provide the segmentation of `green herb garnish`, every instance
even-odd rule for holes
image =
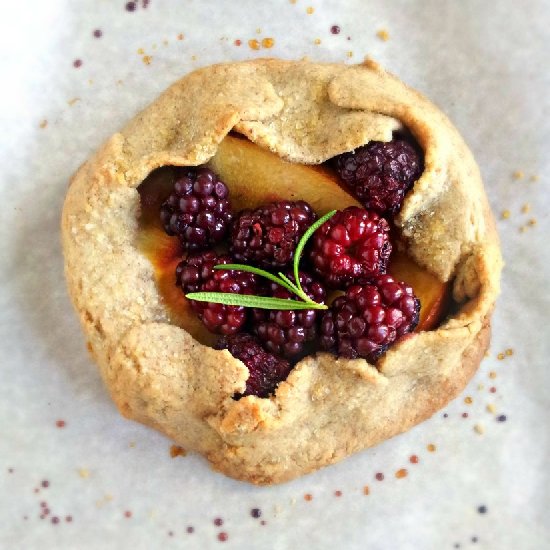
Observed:
[[[300,240],[295,251],[293,267],[294,282],[282,273],[275,275],[261,269],[243,264],[224,264],[216,265],[213,269],[226,270],[238,270],[253,273],[268,279],[283,287],[297,296],[301,300],[289,300],[277,298],[217,292],[198,292],[186,294],[186,298],[198,301],[204,301],[228,305],[250,307],[263,309],[282,310],[315,309],[328,309],[328,306],[314,301],[303,291],[299,278],[299,263],[306,243],[316,230],[336,213],[335,209],[322,217],[309,227]]]

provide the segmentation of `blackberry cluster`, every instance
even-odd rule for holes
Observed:
[[[160,215],[161,221],[167,234],[171,236],[178,236],[184,248],[190,251],[204,250],[222,241],[228,233],[229,225],[233,217],[231,206],[228,197],[228,187],[218,179],[215,173],[206,168],[186,168],[182,176],[175,181],[173,192],[161,206]]]
[[[364,206],[381,214],[395,215],[400,209],[406,193],[420,176],[423,168],[421,157],[415,148],[408,142],[402,139],[395,139],[389,142],[374,141],[351,152],[340,155],[334,160],[337,173]]]
[[[214,265],[231,263],[231,258],[226,255],[218,256],[215,252],[208,251],[200,253],[191,254],[176,267],[176,285],[181,287],[184,294],[203,291],[208,292],[220,292],[242,294],[258,294],[260,290],[260,284],[256,275],[246,272],[231,270],[213,270]],[[214,333],[228,335],[237,333],[243,328],[248,318],[247,308],[240,306],[233,306],[210,302],[190,300],[190,305],[207,329]]]
[[[362,357],[374,362],[397,338],[414,330],[419,320],[420,302],[415,296],[411,287],[402,282],[397,282],[389,275],[383,275],[372,279],[372,283],[361,286],[353,285],[348,288],[345,295],[336,299],[329,310],[324,315],[321,322],[321,336],[320,341],[322,348],[348,358]]]
[[[244,393],[236,396],[238,398],[249,395],[254,395],[260,397],[267,397],[273,393],[281,381],[286,379],[292,368],[289,362],[265,351],[257,339],[252,335],[245,333],[241,333],[221,338],[217,344],[216,349],[228,349],[233,356],[243,362],[249,371],[249,377],[246,383],[246,389]]]
[[[349,207],[338,212],[318,229],[313,238],[313,246],[310,256],[314,271],[327,285],[333,288],[344,288],[351,284],[364,282],[374,276],[385,273],[388,259],[392,249],[389,237],[389,223],[374,212],[355,207]]]
[[[318,321],[320,310],[275,310],[253,309],[253,330],[269,352],[289,358],[294,358],[303,353],[305,344],[316,338]],[[300,282],[305,293],[316,302],[324,303],[326,296],[325,286],[315,280],[308,273],[301,271],[299,275]],[[268,292],[268,296],[284,299],[296,299],[296,296],[277,284],[271,283]],[[292,276],[288,272],[286,276]]]
[[[235,220],[232,227],[230,253],[238,261],[242,263],[249,263],[264,268],[282,268],[288,265],[293,261],[295,249],[299,240],[308,228],[315,220],[316,216],[309,204],[303,201],[278,201],[253,210],[245,210],[240,213]]]

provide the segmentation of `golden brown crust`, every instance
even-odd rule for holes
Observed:
[[[176,83],[111,139],[75,174],[63,209],[62,230],[68,288],[91,348],[115,402],[124,415],[159,429],[185,448],[203,453],[215,468],[235,478],[263,484],[281,482],[316,469],[400,433],[433,414],[461,391],[479,364],[489,340],[489,318],[499,289],[501,259],[497,235],[475,161],[455,128],[435,106],[373,63],[355,67],[269,60],[255,61],[202,68]],[[155,168],[164,165],[199,165],[214,155],[217,145],[232,128],[291,161],[315,164],[372,140],[387,140],[402,125],[412,132],[425,152],[425,171],[406,200],[396,222],[414,259],[444,281],[453,279],[454,298],[465,305],[438,329],[406,338],[388,351],[376,369],[363,360],[343,360],[324,354],[302,360],[270,400],[248,397],[235,402],[231,395],[243,390],[249,371],[228,353],[203,346],[182,329],[169,324],[167,313],[155,285],[152,266],[135,248],[139,207],[138,185]]]

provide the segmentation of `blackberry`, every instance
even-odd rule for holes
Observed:
[[[231,258],[226,255],[219,256],[214,252],[208,251],[200,253],[191,254],[178,265],[176,271],[176,285],[180,287],[184,293],[204,291],[209,292],[219,292],[243,294],[256,294],[261,290],[257,275],[245,272],[233,270],[229,271],[212,269],[215,265],[231,263]],[[240,331],[247,320],[248,316],[247,308],[240,306],[232,306],[216,303],[190,300],[190,304],[193,310],[209,331],[225,335],[234,334]]]
[[[385,273],[388,259],[392,248],[389,238],[389,225],[387,221],[374,212],[355,207],[349,207],[339,211],[316,231],[313,238],[313,245],[310,256],[315,273],[329,286],[333,288],[344,288],[351,284],[365,282],[370,278]]]
[[[323,349],[335,352],[342,357],[353,358],[362,357],[374,362],[392,343],[405,334],[413,331],[418,323],[420,304],[411,287],[402,282],[397,282],[389,275],[383,275],[373,279],[372,284],[349,286],[345,295],[336,299],[329,310],[324,315],[321,322],[321,333],[320,344]]]
[[[303,201],[277,201],[253,210],[248,209],[241,212],[234,221],[232,228],[230,254],[238,261],[242,263],[250,263],[262,268],[281,268],[290,264],[293,259],[295,249],[300,238],[314,221],[316,216],[309,204]]]
[[[249,371],[245,392],[236,396],[238,398],[248,395],[254,395],[260,397],[267,397],[274,392],[280,382],[285,380],[292,368],[289,362],[265,351],[255,337],[246,333],[242,333],[221,338],[216,345],[216,349],[228,349],[233,356],[243,362]]]
[[[317,334],[317,324],[321,310],[275,310],[253,309],[252,316],[254,332],[267,350],[272,353],[290,358],[295,358],[303,352],[305,344],[316,338]],[[301,285],[306,294],[316,302],[323,303],[326,296],[325,288],[310,275],[300,271],[299,276]],[[296,299],[295,295],[275,283],[271,283],[268,292],[268,296],[284,299]]]
[[[411,144],[401,139],[395,139],[389,142],[374,141],[351,152],[343,154],[335,158],[335,167],[340,177],[349,187],[354,194],[366,208],[371,209],[381,214],[393,215],[399,211],[406,193],[420,176],[423,169],[421,156]]]
[[[228,197],[228,188],[212,171],[206,168],[186,168],[175,182],[173,191],[165,202],[161,205],[160,214],[161,221],[167,234],[171,236],[178,236],[184,248],[190,251],[204,250],[219,242],[227,235],[230,223],[233,218],[232,210]]]

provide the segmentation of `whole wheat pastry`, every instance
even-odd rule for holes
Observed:
[[[374,63],[352,66],[266,60],[210,66],[192,73],[175,83],[84,163],[72,179],[63,209],[62,230],[67,285],[93,356],[121,414],[160,430],[184,448],[202,453],[216,469],[235,478],[259,484],[280,483],[339,460],[404,431],[426,419],[461,392],[477,368],[489,343],[491,314],[499,289],[501,258],[497,234],[476,163],[457,130],[435,106]],[[235,132],[292,163],[315,165],[374,141],[389,142],[395,132],[407,130],[423,152],[423,170],[394,219],[399,244],[416,263],[452,290],[452,305],[437,327],[402,337],[374,363],[361,358],[351,359],[320,351],[301,359],[271,396],[234,398],[244,393],[249,370],[227,350],[217,350],[196,340],[189,331],[176,325],[159,287],[154,265],[138,246],[141,209],[139,186],[156,169],[167,166],[193,167],[209,162],[228,133]]]

